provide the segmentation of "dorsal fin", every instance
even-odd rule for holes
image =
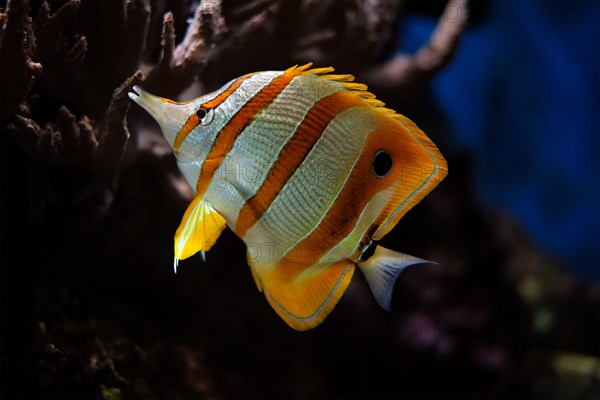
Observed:
[[[291,67],[290,69],[294,69],[301,73],[299,75],[317,75],[321,78],[334,82],[347,89],[349,93],[360,98],[368,104],[372,106],[379,112],[387,116],[398,119],[402,116],[390,108],[384,107],[385,103],[378,99],[377,99],[375,95],[367,90],[369,86],[354,81],[355,77],[350,74],[331,74],[335,71],[333,67],[314,68],[309,68],[313,65],[312,61],[304,65]]]
[[[253,261],[249,255],[248,260],[250,264],[255,281],[260,291],[262,291],[270,304],[277,313],[288,325],[297,330],[305,330],[313,328],[320,324],[334,308],[344,293],[351,280],[356,265],[348,260],[342,260],[335,262],[323,262],[308,266],[299,264],[292,260],[284,260],[275,266],[267,267],[261,265],[261,260]]]

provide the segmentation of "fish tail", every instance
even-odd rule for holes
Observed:
[[[412,265],[431,262],[426,260],[377,246],[372,256],[366,260],[357,262],[358,266],[362,271],[378,304],[384,309],[389,311],[390,309],[393,291],[395,283],[400,273],[407,267]]]

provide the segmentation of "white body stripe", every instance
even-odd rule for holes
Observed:
[[[204,160],[208,155],[215,140],[218,134],[230,121],[237,112],[261,90],[265,87],[275,78],[283,74],[283,71],[269,71],[255,74],[245,79],[237,89],[215,109],[214,119],[209,125],[199,125],[193,130],[190,133],[182,143],[179,150],[178,159],[178,164],[190,186],[195,190],[198,177],[200,171]],[[217,96],[210,94],[199,98],[195,102],[197,107]]]
[[[246,201],[255,194],[264,182],[272,166],[276,163],[283,148],[293,136],[309,110],[321,99],[336,92],[339,88],[327,82],[319,86],[319,90],[314,92],[312,96],[306,96],[307,88],[316,86],[318,80],[316,76],[300,76],[293,79],[290,83],[273,101],[270,105],[257,115],[255,119],[239,136],[230,152],[216,172],[206,193],[206,199],[220,211],[231,226],[235,226],[240,211]],[[237,194],[233,196],[229,190],[222,191],[224,186],[221,180],[227,180],[231,186],[237,189]]]
[[[248,244],[260,245],[264,243],[277,243],[280,247],[289,251],[292,247],[316,229],[343,188],[359,156],[367,136],[376,126],[372,120],[372,113],[364,107],[353,107],[342,112],[333,119],[304,161],[288,181],[263,215],[249,231],[243,239]],[[282,253],[271,258],[268,263],[277,262],[284,254]]]
[[[196,162],[182,162],[178,160],[177,164],[183,176],[190,186],[195,193],[196,189],[196,183],[198,179],[199,173],[202,166],[202,161]]]

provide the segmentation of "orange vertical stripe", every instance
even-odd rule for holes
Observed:
[[[286,263],[285,257],[280,262],[281,266],[285,265],[285,275],[291,279],[305,268],[316,263],[336,245],[351,233],[363,209],[376,193],[382,190],[400,179],[401,171],[396,131],[401,128],[395,123],[386,123],[382,128],[370,134],[358,159],[345,185],[317,228],[287,253],[297,262],[293,263]],[[394,164],[389,174],[382,178],[376,178],[371,167],[375,153],[382,149],[388,151],[394,159]],[[346,258],[346,254],[339,254],[340,258]],[[333,259],[328,261],[338,261]]]
[[[203,164],[199,175],[196,190],[198,196],[202,196],[208,188],[214,174],[220,165],[223,159],[231,149],[237,137],[251,122],[260,111],[269,105],[290,82],[296,76],[302,71],[298,68],[290,68],[272,81],[243,106],[230,120],[228,124],[218,133],[210,151]]]
[[[174,141],[173,148],[176,155],[178,155],[179,149],[183,141],[192,130],[200,123],[200,119],[193,112],[188,118],[185,123],[179,131],[176,136]]]
[[[277,159],[269,171],[265,180],[254,196],[249,199],[240,211],[234,232],[242,239],[247,232],[264,213],[288,180],[302,163],[320,137],[322,133],[336,115],[352,106],[363,104],[361,100],[354,96],[349,96],[342,90],[326,97],[317,102],[308,112],[294,134],[284,146]]]
[[[208,109],[210,108],[214,108],[218,106],[222,103],[242,84],[244,80],[253,75],[254,74],[248,74],[239,78],[231,84],[229,88],[224,91],[213,99],[203,104],[204,107]]]

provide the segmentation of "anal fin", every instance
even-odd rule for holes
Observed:
[[[174,263],[175,273],[179,260],[188,258],[200,251],[203,252],[208,251],[216,241],[226,225],[226,220],[209,204],[203,201],[201,197],[196,197],[189,205],[176,232],[174,240],[174,246],[175,258]]]
[[[314,328],[322,322],[333,309],[340,299],[349,284],[353,274],[355,264],[349,260],[342,260],[332,263],[321,263],[304,267],[291,261],[280,263],[272,270],[265,273],[259,268],[257,274],[261,282],[263,291],[269,303],[277,313],[288,325],[297,330],[306,330]]]

